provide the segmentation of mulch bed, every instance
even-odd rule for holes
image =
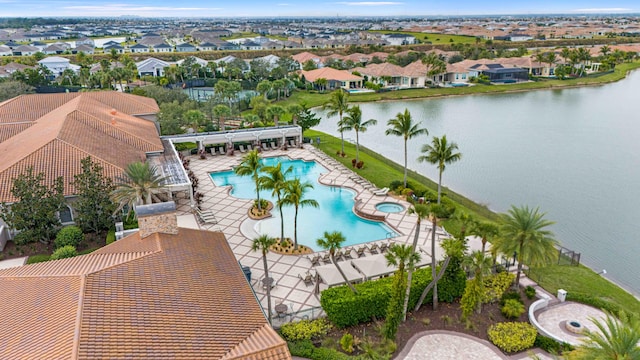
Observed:
[[[1,259],[8,259],[41,254],[52,254],[54,250],[53,239],[49,244],[45,244],[38,241],[33,243],[22,245],[17,245],[12,241],[8,241],[2,253],[0,252]],[[89,249],[96,249],[105,246],[106,242],[106,233],[91,233],[89,234],[85,234],[85,239],[79,245],[77,249],[79,253]]]

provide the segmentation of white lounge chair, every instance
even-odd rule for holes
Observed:
[[[271,145],[271,149],[273,150],[277,150],[277,147],[275,142],[271,142],[270,145]]]
[[[200,221],[201,221],[206,224],[217,224],[218,222],[213,212],[209,211],[203,211],[197,208],[196,207],[196,212]]]
[[[267,143],[262,143],[262,150],[265,151],[269,150],[269,147]]]
[[[247,151],[244,145],[240,144],[242,145],[239,145],[239,148],[240,152],[245,153]]]
[[[224,146],[220,146],[219,148],[218,146],[218,151],[220,154],[221,155],[225,155],[226,153]]]
[[[247,150],[250,151],[254,150],[252,149],[252,145],[250,144],[247,145]]]
[[[290,147],[296,147],[296,145],[295,140],[289,140],[289,143]]]
[[[373,191],[373,194],[377,196],[386,196],[389,191],[389,188],[387,187],[384,188],[377,191]]]
[[[298,277],[303,281],[306,286],[313,285],[313,275],[308,271],[303,274],[298,274]]]

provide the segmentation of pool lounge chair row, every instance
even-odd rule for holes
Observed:
[[[198,218],[202,223],[207,224],[217,224],[218,222],[213,212],[211,211],[204,211],[197,208],[195,210]]]
[[[383,253],[388,250],[391,242],[385,241],[379,243],[375,242],[370,244],[366,244],[356,247],[347,247],[343,249],[339,249],[335,254],[335,260],[337,261],[348,260],[361,257],[366,256],[365,250],[372,254],[376,254]],[[321,265],[321,263],[331,263],[329,252],[324,252],[322,253],[318,253],[312,256],[307,256],[313,267],[314,266]]]
[[[304,272],[306,273],[300,273],[298,274],[298,278],[303,281],[306,286],[313,285],[314,280],[315,276],[309,271]]]

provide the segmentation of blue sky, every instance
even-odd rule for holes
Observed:
[[[191,0],[174,1],[162,0],[85,0],[81,1],[65,0],[0,0],[0,17],[30,16],[112,16],[131,15],[161,17],[187,17],[294,16],[337,16],[443,15],[535,14],[558,13],[640,13],[640,4],[639,0],[615,0],[606,2],[590,0],[583,1],[571,0],[542,0],[536,1],[512,0],[507,2],[503,0],[460,0],[456,1],[414,0],[228,0],[224,1],[218,0],[199,1]]]

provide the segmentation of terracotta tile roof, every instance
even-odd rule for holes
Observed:
[[[158,113],[158,108],[153,99],[114,92],[95,92],[91,93],[23,95],[0,104],[0,201],[15,201],[10,192],[13,179],[24,172],[28,167],[33,167],[35,172],[46,172],[46,183],[52,183],[57,176],[64,176],[64,195],[73,195],[76,191],[71,184],[74,175],[81,172],[80,160],[88,156],[103,166],[106,175],[112,177],[120,175],[129,163],[144,160],[147,152],[161,152],[163,148],[154,123],[134,116]]]
[[[368,64],[366,67],[353,69],[353,71],[356,71],[363,75],[378,77],[387,76],[401,76],[403,73],[403,68],[397,65],[389,63],[382,63],[378,64]]]
[[[347,81],[360,81],[364,78],[351,74],[350,72],[342,70],[338,70],[327,67],[324,68],[316,69],[308,71],[301,71],[301,74],[305,77],[306,81],[310,82],[314,82],[318,79],[323,78],[328,80]]]
[[[286,344],[269,325],[228,244],[223,233],[180,228],[177,235],[155,233],[143,239],[134,234],[87,255],[0,271],[0,291],[3,295],[0,313],[5,314],[0,332],[0,358],[48,358],[95,359],[99,358],[158,359],[291,359]]]
[[[301,64],[305,63],[309,60],[314,60],[319,61],[321,57],[321,56],[316,55],[309,52],[301,52],[303,53],[299,53],[292,56],[292,59],[296,61]]]

